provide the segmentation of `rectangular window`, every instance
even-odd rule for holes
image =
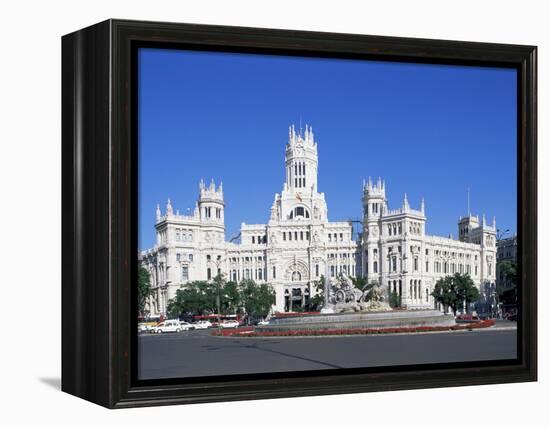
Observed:
[[[187,281],[188,279],[188,266],[182,266],[182,279],[183,281]]]
[[[425,263],[426,268],[425,266],[425,271],[428,272],[429,272],[429,263],[427,260]]]
[[[304,239],[304,235],[302,230],[300,233],[300,240],[303,240]]]
[[[294,233],[294,239],[297,240],[298,240],[298,233],[296,230]]]
[[[283,232],[283,241],[286,241],[286,232]]]
[[[276,268],[277,267],[273,266],[272,271],[272,275],[273,279],[276,279]]]
[[[252,236],[252,244],[255,244],[255,238],[256,237]]]

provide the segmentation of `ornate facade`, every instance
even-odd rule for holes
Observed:
[[[298,305],[304,306],[314,292],[313,283],[323,275],[334,277],[341,272],[353,277],[366,276],[369,281],[377,281],[386,292],[393,291],[399,294],[403,306],[411,308],[434,308],[434,303],[430,293],[438,278],[458,272],[469,274],[485,296],[494,288],[496,255],[495,237],[496,229],[495,219],[490,226],[486,221],[471,215],[458,219],[459,240],[426,235],[424,200],[417,211],[411,208],[406,196],[400,209],[389,210],[385,194],[385,183],[380,179],[375,183],[369,180],[363,184],[363,233],[354,241],[352,221],[329,222],[324,193],[318,191],[317,182],[318,163],[317,146],[311,126],[298,132],[291,126],[285,153],[286,178],[281,194],[275,194],[267,224],[241,224],[240,243],[226,242],[224,218],[225,205],[222,185],[200,183],[198,200],[193,215],[181,215],[174,210],[169,199],[163,214],[157,204],[155,225],[157,241],[154,247],[139,254],[140,262],[151,274],[154,293],[149,302],[150,314],[164,313],[169,299],[175,296],[177,289],[194,280],[210,280],[221,272],[230,280],[254,279],[259,282],[267,281],[274,287],[276,294],[275,311],[290,311]]]

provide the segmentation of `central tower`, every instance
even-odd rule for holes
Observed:
[[[306,126],[303,133],[301,129],[297,134],[293,125],[289,127],[289,140],[286,146],[285,157],[286,176],[285,189],[293,193],[306,194],[310,195],[317,191],[317,178],[318,164],[317,145],[314,139],[314,135],[311,127]]]

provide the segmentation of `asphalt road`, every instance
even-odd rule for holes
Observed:
[[[208,330],[156,335],[150,334],[140,335],[138,341],[139,379],[152,379],[271,372],[383,366],[414,364],[510,359],[516,357],[516,329],[493,329],[422,334],[363,336],[284,338],[226,338],[210,336]],[[508,327],[500,323],[499,327]]]

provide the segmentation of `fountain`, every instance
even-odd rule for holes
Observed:
[[[326,274],[324,286],[324,304],[319,314],[298,314],[294,316],[272,317],[268,324],[256,327],[258,331],[320,330],[327,329],[374,328],[391,328],[429,326],[451,326],[455,324],[454,317],[450,315],[446,315],[436,310],[395,310],[391,308],[385,297],[385,290],[377,284],[373,284],[362,290],[356,288],[350,278],[346,274],[342,274],[332,282]]]

